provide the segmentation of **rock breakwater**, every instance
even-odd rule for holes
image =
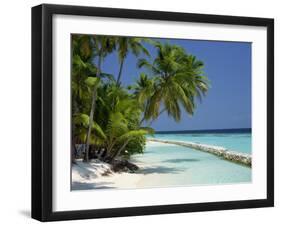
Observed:
[[[164,140],[150,138],[146,140],[157,142],[172,144],[178,145],[198,150],[213,154],[227,160],[245,165],[251,167],[252,163],[252,159],[251,155],[234,151],[219,146],[215,146],[203,144],[191,142],[176,141]]]

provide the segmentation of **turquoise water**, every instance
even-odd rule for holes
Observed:
[[[157,187],[176,186],[197,185],[220,184],[247,183],[251,182],[251,168],[222,159],[214,155],[196,150],[176,145],[153,142],[148,142],[145,149],[144,154],[136,155],[133,158],[136,163],[141,163],[148,166],[143,168],[139,173],[147,175],[148,176],[143,177],[139,183],[139,187]],[[166,140],[189,141],[225,147],[238,152],[251,153],[251,133],[231,134],[227,134],[156,134],[154,138]]]
[[[206,144],[224,147],[231,150],[246,153],[251,154],[251,133],[204,133],[202,134],[155,134],[153,137],[157,139],[168,140],[180,141],[184,141],[197,142],[202,144]]]

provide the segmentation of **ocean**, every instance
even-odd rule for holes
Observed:
[[[143,154],[134,155],[132,159],[137,163],[148,165],[138,173],[148,175],[152,175],[157,179],[151,180],[150,176],[144,176],[140,182],[138,187],[156,187],[179,186],[206,185],[244,183],[251,183],[251,168],[243,165],[224,160],[214,155],[189,148],[171,144],[166,144],[154,142],[147,142],[145,149]],[[203,144],[219,146],[235,151],[250,154],[252,153],[251,146],[251,131],[248,129],[241,129],[239,130],[229,130],[197,131],[163,132],[154,134],[153,138],[164,140],[183,141],[197,142]]]
[[[225,130],[215,130],[211,132],[209,130],[200,132],[193,133],[189,132],[183,133],[176,133],[172,132],[164,133],[158,133],[148,137],[165,140],[182,141],[187,141],[211,145],[224,147],[231,150],[235,151],[240,152],[251,154],[251,132],[246,132],[249,130],[241,130],[241,129],[234,131],[233,129],[229,131]]]

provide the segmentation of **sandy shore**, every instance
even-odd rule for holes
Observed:
[[[94,160],[89,163],[85,163],[81,160],[77,160],[76,164],[72,164],[72,190],[84,190],[91,189],[96,188],[94,189],[109,188],[125,188],[130,187],[131,189],[139,178],[139,175],[135,174],[123,173],[115,173],[110,169],[110,165],[97,160]]]
[[[77,160],[75,164],[72,165],[72,190],[85,190],[92,189],[115,188],[128,189],[144,187],[150,187],[149,183],[146,182],[149,181],[156,182],[154,181],[158,179],[159,185],[167,183],[166,182],[165,178],[159,181],[159,173],[158,170],[160,166],[156,165],[148,165],[142,162],[131,160],[132,162],[137,164],[139,168],[138,173],[128,173],[124,172],[120,173],[116,173],[112,171],[109,164],[102,162],[98,160],[93,160],[89,163],[85,163],[81,160]],[[148,140],[147,144],[152,145],[157,145],[157,142],[149,141]],[[169,181],[169,176],[165,171],[165,175],[167,178]]]
[[[182,152],[175,155],[174,151],[178,150],[178,145],[148,141],[147,140],[147,145],[152,148],[163,151],[164,155],[160,153],[156,156],[151,156],[151,152],[148,152],[144,155],[135,155],[130,161],[138,166],[139,170],[133,173],[121,172],[123,173],[116,173],[111,170],[111,166],[108,164],[97,160],[93,160],[89,163],[85,163],[81,160],[77,160],[76,164],[72,164],[72,190],[86,190],[112,188],[124,189],[145,188],[175,186],[184,186],[199,184],[207,184],[230,183],[236,182],[237,183],[250,181],[250,168],[226,161],[212,155],[184,148]],[[246,174],[245,178],[239,179],[241,174]],[[167,151],[173,154],[167,157]]]

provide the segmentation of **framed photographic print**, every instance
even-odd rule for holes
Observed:
[[[41,221],[46,221],[172,213],[247,208],[274,206],[274,96],[274,19],[152,11],[43,4],[32,8],[32,217]]]

